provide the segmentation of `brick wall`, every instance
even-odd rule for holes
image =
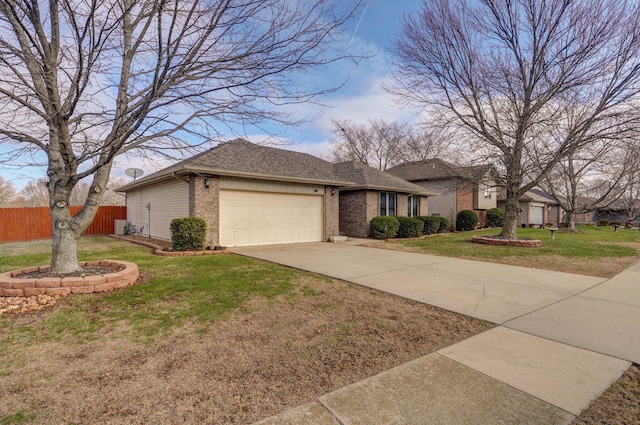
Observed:
[[[339,200],[340,198],[337,187],[325,186],[324,208],[325,212],[325,239],[327,239],[331,236],[340,235],[339,212]],[[334,193],[332,196],[332,189]]]
[[[366,237],[369,231],[368,226],[364,226],[363,223],[366,216],[367,196],[367,191],[362,190],[356,191],[344,191],[339,193],[339,229],[340,235],[359,237]]]
[[[472,182],[459,182],[457,187],[456,196],[456,201],[457,209],[456,214],[463,210],[474,210],[474,186]]]
[[[204,178],[200,176],[195,176],[191,175],[189,183],[189,215],[192,217],[199,217],[204,219],[207,224],[207,228],[206,245],[212,247],[219,245],[219,181],[217,176],[209,177],[209,188],[205,187]]]
[[[429,214],[428,201],[428,197],[424,196],[420,196],[419,207],[419,214],[422,216],[428,216]]]

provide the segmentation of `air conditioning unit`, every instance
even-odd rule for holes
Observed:
[[[125,220],[117,219],[115,220],[114,221],[114,234],[117,235],[124,235],[126,232],[127,225],[127,221]]]

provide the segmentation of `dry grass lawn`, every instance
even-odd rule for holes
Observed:
[[[0,338],[12,338],[12,348],[1,353],[0,384],[0,419],[15,419],[14,423],[63,424],[248,424],[317,398],[321,395],[454,343],[491,327],[488,323],[342,282],[308,275],[295,281],[295,292],[272,299],[255,298],[224,320],[211,323],[205,328],[188,324],[175,329],[171,334],[153,341],[142,340],[124,324],[105,326],[87,339],[64,333],[38,341],[33,341],[41,332],[39,324],[56,310],[6,318]],[[21,326],[29,330],[22,333],[8,332]]]

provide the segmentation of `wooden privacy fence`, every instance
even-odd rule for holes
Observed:
[[[14,242],[48,238],[52,237],[51,220],[49,207],[38,207],[36,208],[0,208],[0,243],[7,242]],[[126,219],[126,206],[100,206],[92,223],[84,233],[86,235],[102,235],[114,233],[114,220],[119,219]],[[71,206],[70,209],[72,215],[78,214],[82,207],[78,206]]]

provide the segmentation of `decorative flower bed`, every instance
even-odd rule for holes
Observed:
[[[110,273],[95,275],[83,275],[71,277],[21,277],[21,276],[40,271],[46,272],[50,266],[32,267],[0,274],[0,296],[9,297],[27,297],[43,295],[54,296],[65,296],[71,294],[82,294],[98,292],[106,292],[126,287],[136,282],[139,277],[139,270],[135,263],[122,261],[104,260],[102,261],[91,261],[80,263],[80,267],[104,267],[111,268]]]
[[[476,243],[492,245],[498,245],[518,247],[524,247],[537,248],[541,247],[541,241],[533,239],[509,239],[496,237],[474,236],[471,242]]]

